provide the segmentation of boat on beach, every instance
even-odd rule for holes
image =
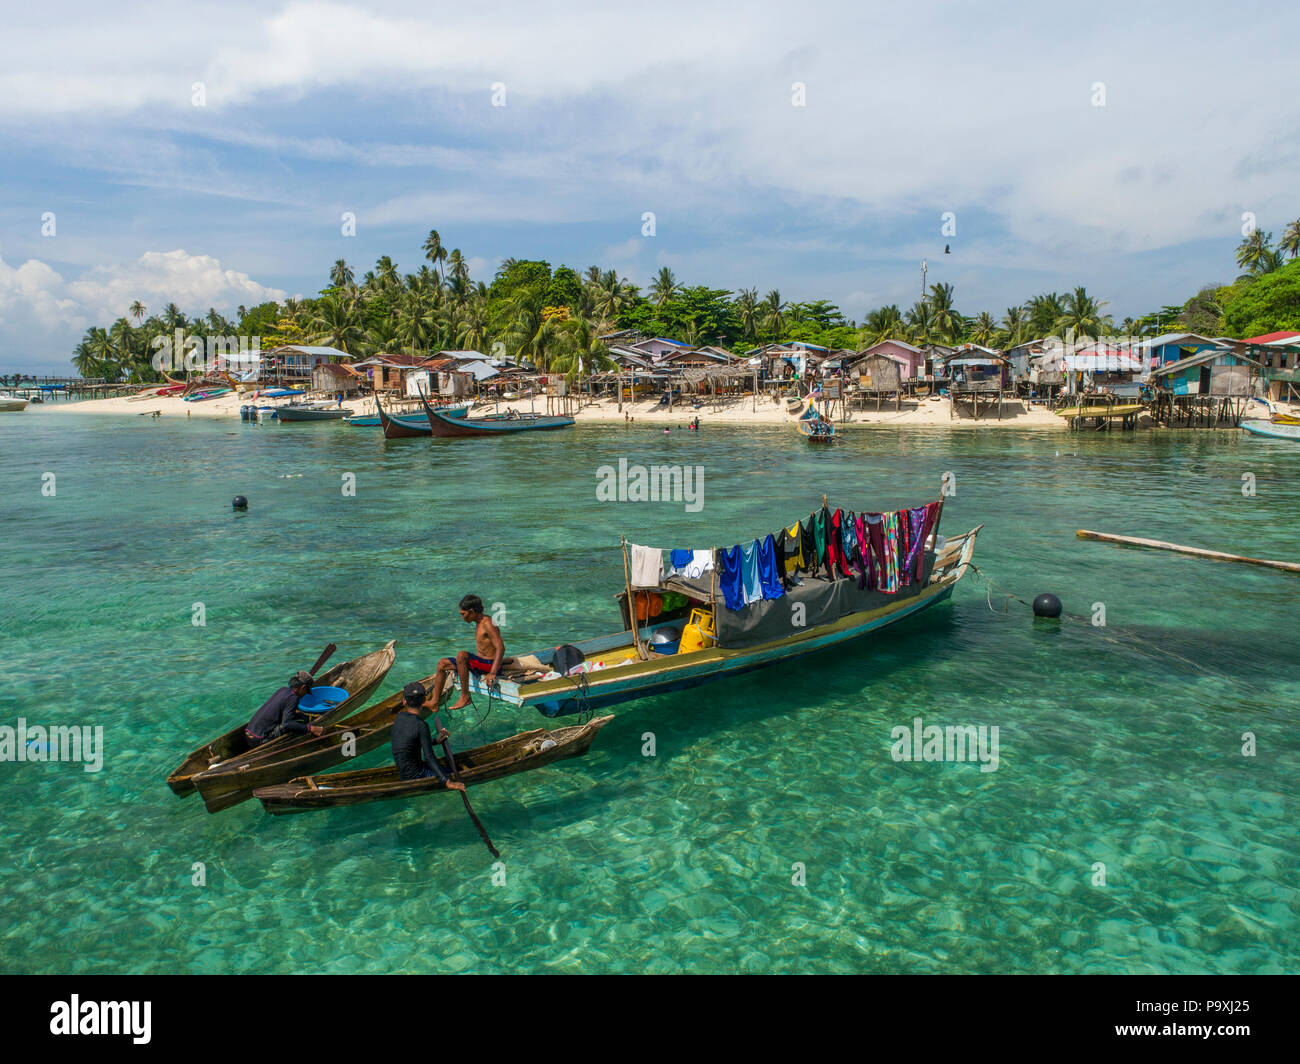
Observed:
[[[324,733],[286,736],[289,742],[267,752],[261,746],[243,756],[226,761],[194,777],[194,784],[210,813],[215,813],[252,798],[254,790],[326,770],[387,745],[391,740],[391,731],[395,715],[405,705],[401,691],[364,709],[326,725]],[[429,690],[436,680],[436,673],[419,681]],[[429,712],[422,710],[420,714],[424,718]]]
[[[363,770],[301,777],[274,786],[258,788],[253,794],[268,812],[275,814],[294,813],[308,810],[449,793],[438,778],[402,780],[395,765]],[[614,717],[600,716],[582,725],[529,731],[483,746],[454,752],[458,781],[470,786],[513,775],[586,754],[599,731]],[[438,759],[443,771],[453,776],[446,754]]]
[[[938,535],[938,518],[923,549],[921,578],[892,592],[859,588],[857,579],[805,577],[785,595],[788,601],[755,602],[733,611],[719,598],[717,581],[669,575],[652,595],[673,594],[688,604],[654,615],[640,608],[642,590],[633,595],[630,583],[618,597],[622,605],[624,630],[561,647],[549,647],[508,660],[490,692],[478,675],[470,674],[470,694],[521,707],[533,707],[548,718],[595,710],[724,679],[766,666],[794,663],[815,652],[860,640],[894,623],[916,615],[948,599],[969,568],[981,526],[948,540]],[[658,633],[681,635],[674,653],[655,653],[651,648]],[[806,625],[792,629],[790,620],[793,602],[803,602]],[[637,610],[628,610],[628,598],[637,603]]]
[[[0,412],[20,412],[26,409],[31,401],[27,398],[4,394],[6,395],[0,395]]]
[[[349,412],[333,401],[307,404],[289,404],[276,409],[278,419],[282,422],[336,421],[344,419]]]
[[[316,716],[315,723],[328,724],[363,704],[378,687],[393,665],[395,658],[395,641],[390,641],[385,647],[334,667],[323,674],[312,686],[340,688],[348,693],[347,699]],[[213,767],[250,752],[244,730],[256,709],[252,707],[235,727],[193,750],[167,778],[168,786],[178,795],[186,795],[195,789],[195,777]],[[261,756],[287,747],[296,736],[283,736],[263,743],[252,752]]]
[[[1288,415],[1279,415],[1269,420],[1257,419],[1242,420],[1240,427],[1246,432],[1263,437],[1300,442],[1300,418],[1293,422],[1289,420],[1281,420]]]
[[[227,387],[225,388],[217,388],[199,392],[192,395],[183,397],[183,402],[200,402],[215,399],[232,393],[232,389]]]

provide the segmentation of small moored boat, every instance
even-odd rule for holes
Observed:
[[[573,426],[575,422],[571,417],[534,414],[521,414],[514,411],[504,414],[489,415],[481,417],[456,417],[426,405],[426,413],[431,435],[442,438],[458,438],[496,436],[518,432],[559,429]]]
[[[1263,437],[1300,442],[1300,422],[1293,424],[1285,421],[1275,420],[1250,419],[1241,421],[1240,427],[1247,432]]]
[[[378,768],[295,778],[286,783],[257,789],[254,793],[269,813],[277,814],[395,799],[403,799],[447,793],[439,779],[402,780],[395,765]],[[600,716],[583,725],[529,731],[483,746],[454,753],[458,774],[454,777],[468,786],[517,774],[587,753],[596,735],[614,717]],[[439,760],[444,772],[451,776],[451,769],[444,754]]]
[[[0,412],[20,412],[26,409],[29,404],[30,400],[26,398],[12,395],[0,395]]]
[[[298,404],[291,404],[277,408],[278,419],[282,422],[333,421],[341,420],[348,415],[348,411],[333,402],[326,403]]]

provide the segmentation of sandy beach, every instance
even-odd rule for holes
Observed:
[[[612,399],[584,403],[569,412],[580,422],[622,422],[631,417],[637,422],[679,424],[698,416],[703,423],[754,424],[793,424],[797,416],[787,412],[784,402],[773,402],[769,397],[742,397],[703,402],[698,408],[680,401],[671,412],[652,397],[623,403],[621,411]],[[837,410],[836,427],[847,430],[866,425],[932,426],[938,428],[1007,428],[1066,429],[1068,423],[1043,407],[1020,400],[1004,401],[1000,420],[995,409],[975,420],[963,411],[952,417],[948,399],[903,401],[901,410],[886,402],[881,409],[851,410],[845,420]],[[136,399],[124,397],[63,403],[46,403],[37,409],[52,413],[150,416],[156,412],[166,418],[239,418],[239,408],[254,401],[247,395],[229,395],[202,402],[186,402],[178,397]],[[545,397],[530,402],[476,404],[470,414],[510,411],[548,413]],[[354,413],[374,414],[373,399],[344,400],[343,407]],[[268,400],[265,405],[283,405],[285,400]]]

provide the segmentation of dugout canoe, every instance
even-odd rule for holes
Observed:
[[[395,714],[404,705],[401,691],[385,699],[327,726],[323,735],[295,735],[287,745],[265,753],[259,748],[244,756],[230,760],[195,777],[194,784],[210,813],[218,812],[251,798],[256,789],[282,783],[297,777],[322,772],[386,745],[391,741],[391,730]],[[431,675],[419,681],[431,690],[437,675]]]
[[[439,779],[402,780],[395,765],[379,768],[296,778],[276,786],[259,788],[254,793],[269,813],[278,814],[396,799],[404,799],[447,793]],[[596,735],[613,717],[608,715],[595,718],[585,725],[533,730],[476,748],[454,752],[459,781],[469,786],[517,774],[587,753]],[[445,755],[438,760],[444,771],[451,775],[451,770]]]
[[[395,641],[390,641],[382,648],[332,668],[314,681],[314,686],[340,687],[351,693],[346,700],[326,713],[315,715],[316,723],[328,724],[345,716],[365,703],[385,678],[395,659]],[[197,775],[229,760],[249,753],[244,728],[256,710],[254,706],[235,727],[215,739],[196,748],[167,779],[168,786],[178,795],[186,795],[195,789],[194,779]],[[286,746],[298,736],[283,736],[263,744],[256,750],[261,755]]]
[[[454,417],[426,405],[426,414],[431,435],[442,438],[459,438],[496,436],[527,431],[550,430],[574,426],[575,421],[572,417],[510,413],[471,418],[467,417]]]
[[[377,414],[386,439],[425,437],[431,436],[432,432],[424,415],[409,417],[399,417],[391,415],[384,411],[377,393],[374,396]]]

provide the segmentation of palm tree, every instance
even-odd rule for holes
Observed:
[[[383,255],[376,262],[375,273],[381,290],[388,291],[400,286],[401,282],[400,276],[396,265],[389,255]]]
[[[475,298],[468,304],[462,317],[459,322],[454,341],[458,349],[486,351],[488,346],[489,326],[486,301]]]
[[[136,319],[137,324],[142,321],[147,308],[141,301],[137,299],[130,304],[129,311],[130,315]]]
[[[983,311],[970,321],[969,338],[971,342],[984,346],[989,346],[993,340],[998,328],[995,320],[988,311]]]
[[[1054,291],[1032,297],[1027,306],[1030,330],[1038,338],[1057,335],[1057,323],[1064,313],[1064,304],[1060,295]]]
[[[1284,231],[1277,250],[1294,259],[1300,254],[1300,218],[1290,223]]]
[[[1267,272],[1260,268],[1266,262],[1268,253],[1271,249],[1272,235],[1256,228],[1236,247],[1235,258],[1238,266],[1252,274]]]
[[[906,320],[910,330],[913,342],[918,346],[924,346],[932,342],[936,334],[932,305],[928,300],[918,300],[907,313]]]
[[[344,259],[340,258],[333,265],[330,271],[330,282],[333,287],[346,288],[354,283],[354,273]]]
[[[931,335],[940,339],[951,341],[957,339],[962,331],[964,324],[964,317],[955,310],[953,303],[953,285],[945,283],[932,284],[928,300],[931,311]]]
[[[906,335],[906,330],[901,312],[897,305],[887,305],[867,313],[863,328],[864,339],[869,347],[888,339],[901,339]]]
[[[446,259],[447,253],[436,230],[431,230],[422,247],[426,257],[438,270],[439,276],[439,285],[441,285],[443,278],[441,263]]]
[[[1015,347],[1024,342],[1028,324],[1028,320],[1025,308],[1017,306],[1007,308],[1002,324],[1003,332],[1003,342],[1006,348]]]
[[[1105,332],[1109,323],[1109,318],[1101,313],[1101,308],[1108,304],[1104,301],[1099,302],[1089,295],[1084,286],[1079,286],[1065,297],[1063,312],[1057,323],[1057,327],[1063,333],[1073,332],[1076,339],[1097,338]]]
[[[786,313],[789,305],[783,301],[778,290],[770,290],[760,306],[762,326],[769,337],[774,340],[779,340],[786,328]]]
[[[470,281],[468,265],[460,249],[452,249],[448,259],[449,269],[452,280],[452,290],[459,301],[467,295],[470,286]]]
[[[351,355],[363,341],[363,333],[357,314],[355,304],[349,300],[343,300],[331,295],[318,300],[316,313],[311,322],[313,342],[335,347]]]
[[[602,321],[609,322],[615,321],[619,315],[631,307],[638,295],[638,290],[626,278],[620,279],[615,270],[611,269],[601,274],[595,301],[595,308]]]
[[[759,303],[756,287],[740,290],[733,304],[741,329],[743,336],[753,341],[757,338]]]
[[[670,268],[666,266],[661,268],[650,287],[651,300],[658,307],[662,307],[673,298],[677,291],[678,284]]]

